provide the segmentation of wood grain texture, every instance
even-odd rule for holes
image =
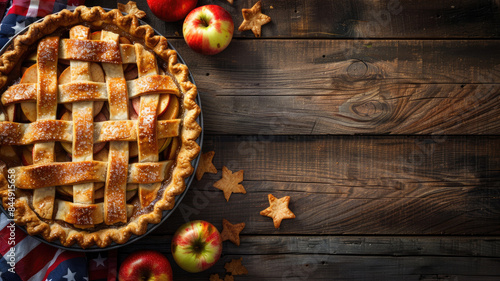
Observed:
[[[415,40],[411,41],[373,40],[366,41],[330,40],[298,41],[293,40],[277,41],[240,40],[232,43],[228,51],[215,58],[196,54],[184,46],[185,42],[173,41],[189,66],[198,84],[204,112],[206,132],[213,134],[384,134],[500,134],[500,41],[433,41]],[[280,124],[269,126],[270,121],[278,119]]]
[[[262,38],[418,38],[498,38],[500,34],[500,4],[495,0],[469,0],[457,2],[452,0],[434,1],[386,0],[356,0],[352,1],[318,0],[274,1],[262,1],[263,12],[272,18],[272,22],[264,26],[262,33]],[[241,12],[241,8],[249,8],[257,1],[249,0],[234,1],[234,6],[223,0],[199,0],[198,6],[210,4],[220,5],[230,13],[235,25],[235,38],[255,38],[251,32],[240,32],[236,30],[243,20]],[[153,14],[145,1],[138,1],[138,7],[147,13],[145,21],[154,26],[159,32],[168,37],[182,37],[182,21],[174,23],[166,23],[162,21]],[[86,5],[101,5],[108,8],[116,8],[116,4],[111,1],[87,0]]]
[[[215,56],[202,56],[189,49],[182,38],[182,22],[165,23],[154,16],[144,0],[137,5],[147,13],[145,21],[167,37],[185,60],[197,83],[202,102],[205,125],[204,151],[215,150],[214,164],[220,172],[216,175],[205,174],[202,180],[193,182],[185,198],[167,221],[147,237],[119,250],[119,261],[136,250],[155,249],[167,255],[171,262],[176,280],[207,280],[213,272],[225,277],[224,263],[241,256],[250,274],[246,276],[235,276],[235,280],[341,280],[498,281],[500,273],[500,45],[500,0],[427,1],[399,0],[307,0],[283,1],[263,0],[263,12],[272,17],[272,22],[262,28],[262,38],[256,40],[251,32],[235,32],[233,41],[225,51]],[[208,220],[220,229],[223,217],[233,223],[245,222],[246,226],[241,235],[241,247],[225,241],[222,259],[206,272],[195,274],[186,273],[175,264],[170,253],[171,236],[182,223],[196,219]],[[272,220],[258,214],[268,206],[267,193],[280,197],[291,195],[290,209],[297,215],[296,219],[283,221],[279,230],[274,229]],[[248,194],[233,194],[227,203],[222,193],[211,185],[221,177],[222,165],[234,171],[244,170],[244,182]],[[198,5],[215,4],[225,7],[233,17],[236,29],[242,21],[241,8],[251,7],[257,0],[235,0],[232,6],[225,0],[199,0]],[[86,0],[87,4],[115,8],[116,3],[109,0]]]
[[[204,56],[189,49],[183,40],[173,39],[170,41],[183,57],[204,91],[210,94],[225,95],[280,95],[331,94],[333,90],[349,89],[353,87],[369,86],[377,83],[386,82],[391,84],[412,83],[448,84],[481,83],[499,83],[500,73],[500,42],[496,40],[234,40],[224,52],[214,56]],[[293,89],[301,89],[301,92]]]
[[[499,272],[498,268],[499,262],[496,258],[472,258],[464,257],[460,258],[448,257],[395,257],[365,256],[295,255],[263,255],[244,255],[242,264],[249,270],[248,275],[237,275],[234,280],[271,280],[276,281],[288,280],[292,281],[307,280],[329,280],[370,281],[375,280],[402,281],[497,281]],[[212,268],[200,273],[188,273],[184,271],[171,259],[171,264],[176,280],[208,280],[211,274],[218,274],[223,277],[226,275],[224,264],[234,259],[240,259],[241,255],[228,255],[222,257]]]
[[[318,236],[256,235],[247,235],[244,230],[241,236],[241,245],[237,246],[229,241],[223,243],[223,255],[258,255],[264,253],[272,255],[293,255],[297,254],[304,255],[364,255],[389,256],[397,257],[404,256],[422,256],[479,257],[496,257],[500,255],[500,241],[493,236],[470,237],[456,236]],[[137,249],[155,249],[167,254],[171,249],[172,235],[153,233],[145,239],[141,239],[129,247],[122,249],[123,253],[131,252]],[[222,230],[222,222],[212,222],[218,229]]]
[[[374,235],[500,235],[500,173],[500,137],[383,137],[298,137],[272,136],[267,138],[253,137],[207,136],[204,143],[204,150],[215,150],[214,164],[219,170],[218,175],[205,175],[202,181],[193,183],[187,195],[168,223],[159,227],[160,233],[174,233],[170,225],[179,226],[185,221],[201,219],[218,222],[225,218],[233,223],[246,222],[246,234],[293,234],[336,235],[341,234]],[[280,197],[287,195],[291,196],[290,208],[298,218],[283,221],[279,230],[274,229],[271,219],[258,214],[268,206],[267,193]],[[227,203],[221,192],[212,187],[213,183],[220,178],[220,170],[224,164],[232,171],[244,170],[244,186],[248,194],[234,194]]]
[[[492,237],[405,237],[327,236],[261,236],[243,235],[240,247],[225,241],[221,260],[213,267],[206,272],[189,275],[183,271],[171,260],[176,280],[207,280],[210,274],[225,275],[223,264],[234,258],[243,257],[243,264],[250,270],[247,276],[237,276],[238,280],[331,280],[331,276],[335,276],[337,280],[447,280],[496,280],[485,273],[500,274],[493,267],[498,264],[498,260],[493,258],[499,255],[499,241]],[[170,249],[171,235],[151,235],[128,247],[120,248],[119,253],[121,258],[139,249],[156,249],[171,258]],[[221,222],[214,222],[217,228],[221,227]],[[462,262],[469,264],[464,267],[458,265]]]

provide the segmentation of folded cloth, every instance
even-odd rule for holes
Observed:
[[[1,19],[0,30],[0,48],[4,46],[8,41],[11,38],[17,33],[33,22],[49,14],[54,13],[66,8],[71,9],[84,4],[85,0],[13,0],[5,15],[5,7],[7,7],[8,0],[0,0],[0,15]]]

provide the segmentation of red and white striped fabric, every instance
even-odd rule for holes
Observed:
[[[36,281],[45,280],[63,280],[64,276],[75,273],[72,280],[88,280],[88,272],[84,253],[65,251],[48,245],[28,236],[3,214],[1,214],[0,221],[0,254],[2,257],[0,260],[0,279],[9,281],[20,280],[32,280]],[[76,274],[82,275],[77,279]],[[62,278],[57,279],[58,275]]]

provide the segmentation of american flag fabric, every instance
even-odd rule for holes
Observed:
[[[0,32],[0,47],[3,47],[8,41],[11,38],[17,33],[33,22],[49,14],[54,13],[66,8],[71,9],[84,4],[85,0],[11,0],[13,1],[5,0],[0,0],[0,15],[1,19]]]
[[[117,270],[117,264],[116,251],[106,251],[95,253],[86,253],[63,250],[49,245],[27,235],[20,229],[4,214],[0,212],[0,281],[107,281],[116,280]],[[4,46],[10,38],[30,24],[46,15],[57,12],[65,8],[71,9],[84,4],[84,0],[0,0],[0,48]]]
[[[116,280],[117,270],[117,253],[115,250],[92,253],[84,253],[64,250],[51,246],[29,236],[20,229],[15,226],[14,222],[1,213],[0,218],[0,281],[7,281],[99,281],[107,281]]]
[[[83,253],[62,250],[48,245],[27,235],[2,213],[0,219],[0,255],[2,255],[0,262],[0,279],[4,281],[18,281],[63,280],[71,281],[88,280],[88,273],[86,257]]]

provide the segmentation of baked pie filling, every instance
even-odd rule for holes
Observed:
[[[25,226],[30,234],[39,234],[49,241],[59,238],[62,244],[68,246],[77,243],[84,248],[96,244],[102,248],[113,242],[124,244],[132,234],[140,235],[145,232],[148,223],[159,223],[163,211],[173,208],[175,196],[185,190],[184,179],[194,171],[191,162],[200,150],[195,141],[202,130],[196,122],[200,110],[195,101],[197,88],[189,81],[187,66],[178,63],[175,51],[168,49],[165,38],[155,35],[150,26],[141,26],[133,15],[124,16],[116,10],[107,12],[100,8],[79,7],[74,12],[64,11],[30,27],[26,34],[17,37],[2,57],[0,84],[4,84],[1,94],[0,133],[1,157],[0,189],[5,209],[12,200],[6,178],[12,178],[15,184],[15,221]],[[35,42],[28,46],[24,43],[30,40]]]

